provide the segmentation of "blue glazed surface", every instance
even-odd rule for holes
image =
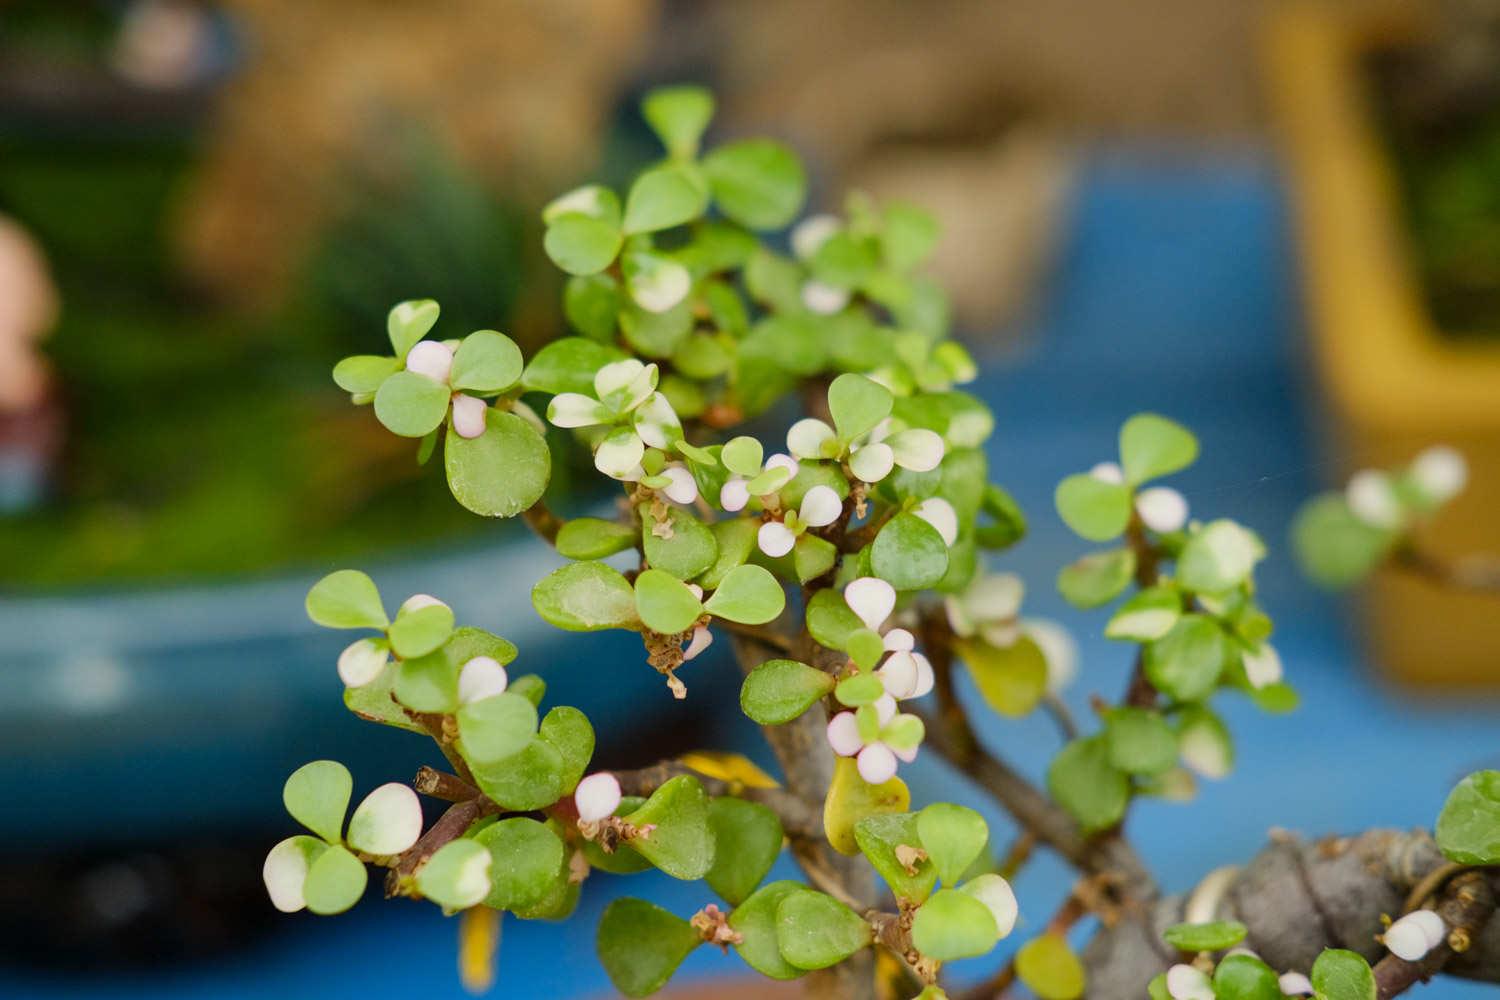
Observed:
[[[1237,737],[1238,765],[1229,781],[1205,784],[1194,807],[1142,801],[1131,815],[1130,833],[1169,890],[1185,889],[1212,867],[1249,858],[1273,825],[1314,833],[1429,824],[1456,778],[1499,759],[1500,702],[1422,697],[1380,683],[1345,607],[1300,581],[1286,552],[1285,528],[1296,505],[1330,474],[1316,449],[1316,424],[1278,178],[1260,157],[1185,158],[1176,150],[1096,153],[1081,177],[1060,269],[1015,351],[987,357],[981,392],[996,408],[999,428],[989,448],[995,478],[1012,489],[1032,520],[1029,541],[994,565],[1019,570],[1030,582],[1027,611],[1064,620],[1080,642],[1082,673],[1067,697],[1082,718],[1090,691],[1115,696],[1125,683],[1129,650],[1098,637],[1103,618],[1068,610],[1050,585],[1059,564],[1086,549],[1052,514],[1050,490],[1059,477],[1111,456],[1118,422],[1137,409],[1155,409],[1190,424],[1204,443],[1204,459],[1178,480],[1199,516],[1232,515],[1264,534],[1273,552],[1262,573],[1264,603],[1278,623],[1276,642],[1305,706],[1295,715],[1270,718],[1227,696],[1222,707]],[[18,704],[0,704],[0,733],[8,801],[32,806],[4,812],[7,837],[55,836],[69,803],[16,785],[18,769],[89,781],[109,813],[144,835],[190,815],[273,822],[283,774],[312,755],[353,758],[360,788],[410,772],[416,742],[354,723],[341,710],[330,660],[342,643],[300,625],[304,580],[255,586],[227,603],[213,594],[0,608],[0,631],[14,639],[0,664],[4,691],[21,672],[108,671],[111,658],[127,665],[122,681],[175,712],[235,692],[233,712],[204,718],[198,732],[169,729],[143,709],[112,715],[108,705],[75,705],[71,712],[90,735],[37,749],[65,684],[34,679]],[[160,973],[83,977],[15,971],[0,973],[0,994],[19,997],[459,996],[453,961],[454,925],[427,907],[371,900],[344,919],[290,918],[282,932],[222,962]],[[690,702],[670,706],[628,636],[563,637],[545,628],[528,608],[528,586],[555,558],[530,545],[377,571],[383,589],[451,594],[460,618],[491,625],[517,641],[526,664],[550,680],[549,702],[582,705],[605,733],[648,705],[663,705],[660,725],[728,718],[738,680],[723,663],[689,671]],[[653,874],[624,879],[601,875],[590,880],[578,917],[562,925],[506,922],[497,996],[583,997],[610,993],[592,946],[594,922],[610,896],[629,891],[687,915],[710,899],[696,888]],[[1037,777],[1058,743],[1041,718],[982,727],[984,739]],[[1016,942],[1043,923],[1071,880],[1061,866],[1042,856],[1017,881],[1024,919]],[[208,803],[177,804],[170,789],[148,787],[142,773],[213,776],[228,767],[237,784]],[[959,780],[926,755],[907,771],[918,803],[947,795],[974,802]],[[703,948],[687,962],[684,978],[742,972],[738,961]],[[1479,995],[1480,988],[1441,980],[1422,993],[1437,1000]],[[75,665],[43,664],[57,634],[70,636]],[[956,964],[961,978],[979,977],[1010,953],[1010,942],[991,959]],[[754,748],[752,727],[737,722],[730,742]],[[996,843],[1005,845],[1011,830],[992,810]]]

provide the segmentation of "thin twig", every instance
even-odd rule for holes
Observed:
[[[454,775],[423,765],[418,771],[412,782],[414,790],[421,794],[451,802],[460,802],[480,797],[482,793],[470,783]]]
[[[1389,1000],[1419,982],[1425,981],[1440,970],[1455,955],[1468,950],[1474,938],[1496,911],[1496,897],[1484,872],[1471,870],[1452,877],[1435,909],[1449,931],[1445,939],[1418,961],[1410,962],[1389,953],[1374,966],[1374,973],[1379,1000]]]
[[[535,534],[550,545],[555,545],[557,536],[563,524],[562,519],[552,512],[542,500],[539,500],[522,513],[522,519],[531,528]]]

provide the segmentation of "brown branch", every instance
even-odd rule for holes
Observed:
[[[484,814],[484,800],[472,799],[451,806],[418,840],[411,848],[399,855],[386,877],[385,890],[387,897],[410,893],[409,880],[426,861],[440,848],[462,836],[473,822]]]
[[[1104,835],[1091,839],[1083,836],[1070,816],[1030,782],[982,746],[957,695],[953,682],[952,636],[941,610],[933,610],[922,618],[923,647],[934,669],[934,687],[940,715],[916,712],[923,720],[928,744],[988,792],[1025,828],[1084,873],[1112,875],[1124,896],[1147,901],[1157,895],[1154,880],[1132,848],[1121,838]]]
[[[648,796],[671,778],[689,774],[697,779],[710,796],[731,796],[765,805],[777,814],[786,833],[791,837],[807,839],[821,839],[823,831],[821,810],[812,807],[804,800],[782,788],[753,788],[738,782],[726,781],[701,774],[679,761],[667,760],[647,767],[634,770],[613,772],[619,782],[623,794]]]
[[[522,519],[538,537],[550,545],[555,545],[557,536],[563,524],[562,520],[549,509],[543,500],[539,500],[522,513]]]
[[[418,771],[412,782],[414,790],[421,794],[451,802],[460,802],[480,797],[482,793],[470,783],[454,775],[423,765]]]
[[[873,541],[880,530],[899,510],[894,506],[886,505],[881,511],[854,530],[846,533],[840,544],[841,551],[848,553],[857,552]]]
[[[787,792],[820,813],[832,779],[834,760],[826,739],[826,713],[817,706],[785,725],[763,726],[761,730],[781,766]],[[824,837],[792,840],[791,852],[805,872],[824,890],[853,905],[857,913],[875,908],[879,896],[871,867],[861,856],[847,857],[836,852]],[[810,974],[807,984],[809,995],[864,1000],[875,997],[874,955],[864,950],[839,965]],[[756,639],[736,634],[733,639],[739,665],[745,673],[769,658],[774,650]]]
[[[1284,833],[1273,833],[1271,843],[1237,873],[1227,886],[1211,919],[1240,921],[1249,929],[1245,945],[1278,971],[1307,972],[1323,948],[1349,948],[1373,962],[1386,953],[1378,938],[1384,929],[1381,917],[1402,914],[1407,895],[1429,874],[1447,863],[1426,831],[1373,830],[1352,838],[1332,837],[1310,842]],[[1165,928],[1184,920],[1188,894],[1158,900],[1147,914],[1126,913],[1125,918],[1097,933],[1081,953],[1089,976],[1089,1000],[1139,1000],[1151,978],[1181,959],[1160,937]],[[1450,927],[1466,927],[1467,949],[1443,958],[1442,972],[1480,981],[1500,983],[1500,920],[1489,917],[1500,881],[1500,871],[1485,869],[1455,876],[1438,907]],[[1377,963],[1377,976],[1395,984],[1395,963]],[[1457,892],[1473,892],[1462,913],[1453,912]],[[1433,973],[1423,962],[1416,979]]]
[[[1413,545],[1406,545],[1396,551],[1389,560],[1393,566],[1452,589],[1500,595],[1500,558],[1482,555],[1475,555],[1446,559]]]
[[[1374,970],[1379,1000],[1389,1000],[1419,982],[1424,982],[1439,971],[1457,955],[1469,950],[1476,935],[1496,911],[1496,896],[1487,874],[1477,870],[1470,870],[1454,876],[1443,892],[1436,911],[1449,929],[1448,937],[1417,962],[1409,962],[1389,953],[1375,965]]]

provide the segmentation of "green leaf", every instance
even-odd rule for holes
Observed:
[[[927,806],[918,814],[917,829],[922,846],[928,853],[942,882],[950,886],[956,883],[979,856],[988,841],[988,827],[982,816],[972,809],[952,803],[936,802]]]
[[[633,300],[628,302],[619,317],[623,336],[628,345],[638,354],[647,358],[670,358],[682,345],[693,329],[692,299],[685,297],[675,305],[662,312],[653,312],[642,307]]]
[[[1143,413],[1131,417],[1122,427],[1120,434],[1120,448],[1121,464],[1127,480],[1132,485],[1176,472],[1192,464],[1198,456],[1198,443],[1193,434],[1176,422],[1155,414]]]
[[[778,229],[790,223],[801,209],[806,193],[806,175],[796,154],[782,144],[766,139],[749,139],[721,146],[704,158],[703,165],[716,203],[727,217],[751,229],[766,230]]]
[[[593,379],[598,370],[608,363],[625,359],[628,355],[615,347],[581,337],[568,337],[550,342],[535,354],[523,373],[522,383],[528,389],[551,393],[573,392],[593,396]]]
[[[596,946],[599,957],[612,982],[621,993],[630,997],[645,997],[661,989],[691,951],[703,941],[690,923],[649,902],[627,897],[614,900],[606,907],[599,923]]]
[[[494,330],[479,330],[464,338],[455,352],[449,381],[453,388],[487,394],[505,391],[519,381],[524,365],[520,349],[510,338]]]
[[[707,191],[700,178],[685,166],[673,164],[644,171],[633,183],[627,197],[623,229],[627,235],[653,232],[678,226],[702,215],[707,207]]]
[[[322,915],[331,915],[347,911],[362,897],[368,881],[368,871],[355,855],[342,846],[332,846],[320,854],[311,864],[303,888],[303,894],[309,911]]]
[[[893,518],[882,527],[871,547],[871,560],[875,574],[890,583],[898,590],[920,590],[935,586],[945,575],[948,565],[948,548],[938,530],[926,521],[910,513],[902,513]]]
[[[986,549],[997,550],[1008,548],[1022,539],[1027,532],[1027,521],[1024,513],[1008,492],[996,485],[990,484],[985,487],[982,497],[981,508],[992,519],[991,523],[976,528],[976,541]]]
[[[932,214],[914,205],[894,201],[884,207],[880,238],[882,253],[887,265],[898,272],[908,271],[918,266],[931,255],[940,233],[938,224]]]
[[[715,861],[705,877],[709,886],[730,904],[739,904],[752,893],[773,865],[782,848],[783,832],[780,821],[772,810],[763,805],[731,797],[720,797],[709,802],[709,820],[715,841]]]
[[[885,694],[883,682],[871,672],[846,677],[838,682],[835,692],[837,700],[846,706],[853,707],[872,704]]]
[[[549,226],[567,215],[578,215],[607,221],[618,227],[621,217],[619,199],[613,191],[601,185],[591,184],[570,191],[554,199],[542,209],[542,221]]]
[[[657,520],[650,503],[642,503],[639,510],[642,523],[641,538],[647,564],[682,580],[692,579],[712,566],[717,558],[717,543],[710,529],[686,510],[673,506],[666,509],[665,525]]]
[[[537,674],[526,674],[511,680],[507,689],[511,692],[525,697],[538,707],[545,694],[546,684]]]
[[[640,808],[626,817],[635,827],[652,826],[648,835],[631,838],[628,844],[659,869],[675,878],[691,881],[703,878],[713,866],[715,857],[715,839],[709,820],[708,799],[699,781],[690,775],[683,775],[671,779],[660,786]]]
[[[1352,951],[1337,949],[1325,949],[1315,961],[1310,973],[1310,980],[1320,1000],[1376,1000],[1377,990],[1374,975],[1367,961],[1360,955]]]
[[[1029,637],[1021,636],[1009,647],[997,647],[979,639],[955,641],[956,649],[986,703],[999,714],[1012,718],[1024,717],[1033,710],[1046,692],[1048,671],[1046,658],[1039,646]]]
[[[1219,717],[1204,704],[1193,704],[1184,709],[1177,722],[1177,733],[1180,758],[1195,771],[1207,777],[1217,779],[1225,777],[1232,769],[1234,756],[1232,740],[1227,728]]]
[[[1182,614],[1182,598],[1171,586],[1159,585],[1142,590],[1119,607],[1105,628],[1105,637],[1140,642],[1146,642],[1161,638],[1176,624]]]
[[[440,314],[439,303],[430,299],[404,301],[391,309],[387,318],[388,335],[397,359],[403,362],[411,347],[421,340],[434,326]]]
[[[791,966],[807,970],[826,968],[844,960],[871,942],[872,932],[864,920],[842,903],[823,893],[807,889],[801,889],[782,898],[777,908],[776,929],[781,954]]]
[[[761,472],[764,456],[763,447],[757,439],[745,435],[731,439],[723,447],[720,458],[725,467],[734,473],[745,477],[752,478]]]
[[[763,567],[751,564],[745,564],[732,569],[719,584],[704,606],[712,615],[739,623],[755,625],[768,623],[780,615],[785,606],[785,593],[773,575]]]
[[[540,904],[551,891],[563,865],[565,851],[563,841],[543,823],[523,816],[499,820],[475,834],[473,839],[487,849],[491,856],[489,892],[484,904],[496,909],[524,909]]]
[[[476,628],[464,627],[456,630],[442,647],[426,655],[400,662],[393,687],[395,695],[402,705],[419,712],[448,713],[458,709],[458,678],[462,665],[475,656],[490,656],[502,664],[510,662],[516,655],[515,647],[506,640]]]
[[[622,273],[633,303],[652,313],[663,313],[682,304],[691,289],[692,279],[689,270],[675,260],[661,254],[648,252],[627,252],[623,258]]]
[[[1371,525],[1354,515],[1342,493],[1328,493],[1309,501],[1297,514],[1293,524],[1292,537],[1294,551],[1303,570],[1319,585],[1331,588],[1342,588],[1359,581],[1373,571],[1384,559],[1400,536],[1399,532]]]
[[[849,634],[846,641],[846,650],[850,658],[863,670],[873,670],[885,652],[882,638],[879,633],[867,628],[861,628]]]
[[[483,764],[494,763],[520,752],[536,734],[538,719],[537,708],[526,698],[508,691],[461,706],[457,713],[457,722],[464,755],[466,759]]]
[[[399,612],[395,620],[388,629],[388,635],[392,649],[402,658],[414,658],[423,656],[441,646],[452,634],[455,624],[453,610],[444,604],[435,604]]]
[[[828,648],[841,651],[845,649],[850,635],[864,629],[863,623],[848,606],[839,589],[828,588],[815,592],[808,603],[806,614],[806,623],[808,631],[817,642]]]
[[[544,438],[522,417],[490,407],[486,412],[486,431],[473,439],[461,437],[450,427],[445,440],[445,467],[450,490],[459,503],[472,512],[489,517],[511,517],[533,506],[545,491],[550,478],[551,457]]]
[[[891,413],[894,398],[887,388],[862,375],[846,373],[839,376],[831,383],[827,395],[829,409],[839,436],[843,441],[850,441],[867,433]]]
[[[345,688],[343,697],[346,707],[357,716],[365,720],[426,735],[428,730],[412,720],[393,698],[394,686],[400,667],[391,661],[374,681],[356,688]]]
[[[1256,535],[1231,520],[1219,519],[1204,525],[1190,536],[1178,558],[1177,567],[1178,583],[1188,590],[1201,593],[1220,593],[1238,586],[1248,579],[1255,565],[1265,554],[1264,546]]]
[[[798,582],[807,583],[822,576],[834,567],[838,557],[837,547],[831,542],[823,538],[810,534],[804,534],[795,540],[793,554],[793,563]]]
[[[1129,798],[1129,781],[1124,773],[1111,764],[1103,736],[1096,736],[1070,742],[1056,756],[1048,769],[1047,784],[1052,797],[1077,820],[1087,833],[1107,829],[1122,818]]]
[[[690,629],[703,613],[704,606],[684,582],[667,572],[655,568],[645,570],[637,577],[634,588],[636,611],[641,621],[651,630],[667,636]]]
[[[568,631],[592,631],[609,628],[634,628],[637,621],[634,591],[621,573],[604,563],[586,561],[573,563],[560,568],[538,582],[532,590],[532,602],[539,615],[550,624]]]
[[[643,116],[673,158],[690,159],[696,156],[701,138],[714,113],[715,103],[712,94],[703,87],[691,85],[679,85],[654,89],[646,95],[641,105]]]
[[[1084,609],[1098,607],[1116,598],[1130,583],[1136,568],[1136,558],[1133,551],[1127,548],[1119,548],[1087,555],[1060,570],[1057,583],[1059,591],[1065,599],[1075,606]]]
[[[942,962],[988,954],[1000,937],[992,912],[978,899],[955,889],[945,888],[932,895],[916,912],[911,928],[912,944],[925,956]]]
[[[762,663],[747,675],[740,694],[740,704],[746,716],[763,725],[778,725],[787,723],[799,717],[834,688],[834,679],[827,674],[803,663],[787,659],[774,659]]]
[[[1159,973],[1149,981],[1147,989],[1150,1000],[1173,1000],[1167,987],[1165,973]]]
[[[1243,941],[1248,933],[1245,925],[1236,921],[1214,921],[1199,923],[1180,923],[1167,928],[1163,933],[1164,940],[1179,951],[1188,952],[1211,952],[1229,949]]]
[[[386,378],[401,368],[401,361],[392,357],[369,355],[347,357],[338,362],[332,372],[333,379],[338,386],[348,392],[358,395],[375,393]]]
[[[305,827],[331,844],[340,844],[344,818],[352,792],[352,777],[344,764],[330,760],[317,760],[304,765],[292,773],[284,784],[283,801],[288,813]]]
[[[586,715],[580,710],[570,706],[555,706],[541,721],[539,733],[540,738],[557,750],[563,762],[562,789],[564,793],[571,793],[583,775],[593,754],[595,743],[595,733]]]
[[[865,236],[853,233],[846,229],[835,233],[823,242],[813,256],[810,262],[814,276],[824,282],[838,287],[851,289],[859,287],[871,278],[877,266],[877,246],[873,240]]]
[[[1300,699],[1295,689],[1285,682],[1275,682],[1249,691],[1252,700],[1260,710],[1273,714],[1285,714],[1296,710],[1300,703]]]
[[[1276,972],[1257,957],[1245,954],[1238,954],[1225,957],[1218,962],[1212,981],[1216,1000],[1284,1000]]]
[[[916,814],[903,812],[894,814],[879,814],[865,817],[855,824],[855,838],[860,850],[890,887],[897,898],[920,904],[932,892],[937,880],[937,871],[930,858],[916,856],[915,851],[923,849],[923,843],[918,831],[918,818]],[[905,848],[904,857],[898,857],[899,848]]]
[[[547,227],[544,238],[544,248],[549,258],[562,270],[571,275],[585,276],[601,272],[612,263],[623,245],[623,235],[618,225],[610,221],[581,214],[565,214],[557,218]]]
[[[1231,650],[1227,637],[1216,623],[1206,616],[1194,613],[1183,615],[1166,635],[1145,647],[1144,662],[1146,676],[1158,690],[1179,701],[1198,701],[1212,693],[1217,686]]]
[[[1105,717],[1105,738],[1109,762],[1118,769],[1133,774],[1153,775],[1169,770],[1177,761],[1178,751],[1176,734],[1156,710],[1126,706],[1109,710]]]
[[[1083,996],[1086,986],[1086,975],[1081,962],[1061,934],[1048,932],[1030,940],[1018,950],[1014,961],[1018,978],[1041,1000],[1074,1000]]]
[[[356,570],[338,570],[320,579],[309,591],[305,604],[308,616],[314,623],[331,628],[385,628],[389,621],[383,608],[377,588],[368,575]]]
[[[804,971],[790,964],[782,957],[777,936],[777,911],[781,903],[788,895],[806,890],[800,883],[788,879],[766,884],[757,890],[731,913],[728,919],[729,927],[741,935],[742,940],[734,946],[736,951],[751,968],[772,979],[787,980],[798,978]]]
[[[613,341],[616,328],[616,319],[620,306],[619,288],[615,279],[606,273],[584,276],[571,276],[564,289],[564,315],[573,329],[593,340],[607,343]]]
[[[464,909],[482,902],[491,890],[490,869],[493,861],[490,852],[484,845],[473,839],[461,838],[442,845],[417,872],[416,884],[422,895],[447,909],[456,910]]]
[[[1074,474],[1061,481],[1055,492],[1055,503],[1059,514],[1068,527],[1083,538],[1095,541],[1106,541],[1117,537],[1123,533],[1129,522],[1132,510],[1132,493],[1125,485],[1109,482],[1089,474]]]
[[[403,370],[393,374],[382,382],[374,398],[375,416],[388,429],[399,436],[420,438],[437,428],[447,415],[450,397],[449,387],[423,374]]]
[[[1486,865],[1500,863],[1500,770],[1481,770],[1466,776],[1450,793],[1437,820],[1435,834],[1439,847],[1450,860],[1463,864]]]
[[[710,527],[716,540],[717,554],[714,564],[699,576],[698,583],[707,590],[716,590],[730,572],[744,564],[755,549],[756,538],[759,522],[749,518],[733,518],[716,522]]]
[[[629,525],[597,518],[585,517],[566,522],[559,531],[554,545],[560,554],[571,559],[582,560],[598,560],[633,547],[638,537],[637,532]]]
[[[511,756],[489,764],[471,763],[475,779],[481,791],[505,809],[513,811],[530,811],[542,809],[553,804],[563,795],[567,764],[558,750],[548,742],[534,737],[522,750]]]

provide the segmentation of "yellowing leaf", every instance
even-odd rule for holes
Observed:
[[[463,911],[459,925],[459,947],[458,954],[460,978],[465,990],[474,995],[484,994],[493,987],[495,976],[495,957],[500,937],[500,912],[481,905]]]
[[[1016,955],[1015,962],[1018,978],[1041,1000],[1071,1000],[1083,996],[1086,984],[1085,972],[1079,960],[1065,939],[1059,934],[1045,933],[1024,944]]]
[[[1012,718],[1025,716],[1033,710],[1045,692],[1047,681],[1047,665],[1045,657],[1038,645],[1029,637],[1021,637],[1009,647],[997,647],[978,640],[959,640],[956,648],[986,703],[999,714]]]
[[[746,788],[766,789],[779,787],[778,782],[743,755],[728,752],[704,750],[687,752],[678,757],[680,763],[703,776],[741,785]]]
[[[855,824],[870,815],[905,812],[911,803],[909,789],[898,776],[876,786],[870,785],[859,775],[855,758],[841,757],[835,762],[835,771],[825,800],[824,815],[825,834],[831,845],[841,853],[854,856],[859,850],[855,835]]]

